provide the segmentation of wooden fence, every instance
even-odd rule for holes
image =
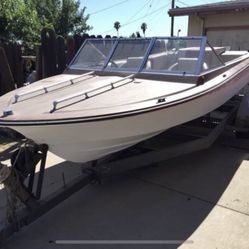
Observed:
[[[2,95],[18,87],[22,86],[24,81],[23,66],[21,52],[21,48],[19,45],[10,43],[2,42],[0,42],[0,95]]]
[[[102,38],[102,36],[97,36],[85,34],[81,36],[80,35],[76,35],[67,39],[56,35],[52,29],[44,28],[41,33],[41,45],[37,49],[35,62],[36,76],[35,80],[39,80],[45,78],[62,73],[65,69],[68,64],[72,59],[86,38]],[[21,87],[26,80],[28,73],[25,66],[26,61],[32,57],[26,57],[22,56],[22,51],[20,45],[6,42],[0,42],[0,96],[16,88]],[[111,38],[108,34],[105,38]]]

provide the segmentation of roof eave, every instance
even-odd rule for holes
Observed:
[[[178,8],[170,9],[168,12],[169,16],[181,16],[195,14],[207,14],[212,13],[231,12],[236,11],[236,12],[249,10],[249,3],[244,4],[228,5],[219,5],[221,6],[215,5],[203,5],[191,7]]]

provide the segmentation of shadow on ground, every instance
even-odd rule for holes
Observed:
[[[247,154],[242,151],[218,146],[214,146],[207,150],[171,160],[156,166],[137,170],[106,180],[100,185],[91,185],[78,192],[35,222],[16,234],[4,243],[3,248],[10,249],[33,248],[31,249],[50,248],[110,248],[114,249],[133,248],[153,249],[162,248],[176,249],[180,245],[76,245],[60,245],[48,243],[49,241],[62,240],[181,240],[185,241],[195,232],[212,210],[215,205],[225,208],[230,209],[230,204],[220,202],[221,197]],[[47,169],[46,175],[58,176],[61,168],[70,172],[70,163],[61,163],[53,167]]]

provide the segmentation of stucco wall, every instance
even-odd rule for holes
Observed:
[[[249,11],[244,11],[246,12],[236,12],[224,14],[208,15],[204,16],[205,20],[205,27],[211,27],[228,26],[226,27],[232,26],[249,25]]]
[[[191,15],[189,16],[188,29],[188,35],[191,36],[198,36],[202,35],[203,31],[203,21],[199,16]]]
[[[242,12],[237,12],[222,14],[212,14],[200,16],[196,15],[190,15],[189,18],[188,31],[188,35],[193,36],[204,35],[206,34],[211,43],[215,46],[229,46],[233,49],[238,50],[249,50],[249,11]]]

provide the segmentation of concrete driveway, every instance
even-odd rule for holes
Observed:
[[[170,160],[154,167],[131,171],[104,181],[101,185],[97,184],[88,186],[75,194],[32,224],[24,228],[4,243],[3,248],[10,249],[90,248],[110,248],[114,249],[133,248],[149,249],[166,248],[202,248],[209,249],[248,248],[249,242],[249,183],[248,179],[249,169],[248,155],[245,151],[218,145],[207,150]],[[47,172],[48,177],[45,184],[46,188],[44,195],[51,192],[62,183],[61,178],[61,172],[66,172],[66,179],[75,176],[81,170],[77,164],[72,164],[50,154]],[[113,245],[78,245],[72,244],[62,245],[49,242],[58,240],[146,240],[176,242],[175,240],[182,240],[181,244]]]

